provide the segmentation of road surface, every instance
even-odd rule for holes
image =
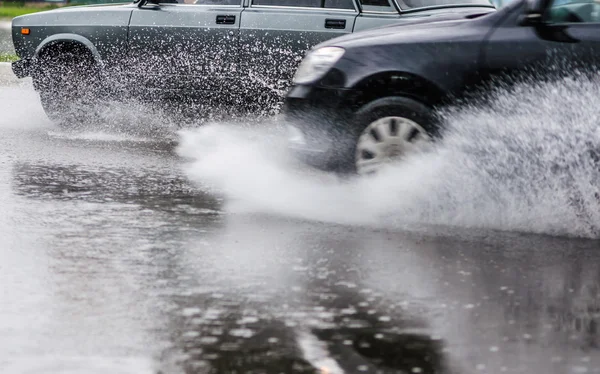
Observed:
[[[203,189],[189,180],[171,139],[106,131],[63,132],[47,119],[29,82],[15,82],[4,64],[0,101],[0,332],[0,365],[3,373],[523,373],[600,373],[598,327],[600,308],[600,254],[597,241],[484,230],[448,229],[418,232],[324,223],[265,214],[232,214],[225,208],[223,197]],[[138,114],[125,112],[116,126],[127,126]]]

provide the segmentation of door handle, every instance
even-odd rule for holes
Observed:
[[[235,24],[236,15],[217,15],[216,18],[216,23],[219,24]]]
[[[325,28],[332,29],[345,29],[346,27],[346,20],[342,19],[326,19],[325,22]]]

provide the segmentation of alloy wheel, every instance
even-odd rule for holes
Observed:
[[[361,133],[356,146],[355,163],[357,174],[364,175],[374,174],[384,166],[392,162],[396,162],[426,144],[430,142],[431,138],[421,126],[412,120],[403,117],[389,116],[377,120],[368,125],[365,130]]]

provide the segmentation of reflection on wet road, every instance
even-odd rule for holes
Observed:
[[[182,164],[169,141],[62,133],[46,120],[30,88],[0,88],[0,235],[0,337],[0,365],[6,373],[474,373],[600,373],[598,338],[600,259],[596,241],[481,231],[442,230],[419,233],[324,224],[256,214],[230,214],[222,209],[222,200],[191,185],[180,170]]]

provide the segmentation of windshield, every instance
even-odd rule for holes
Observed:
[[[478,5],[483,6],[495,6],[498,5],[488,0],[398,0],[398,3],[403,10],[407,10],[420,8],[437,7],[473,5],[476,6]]]

